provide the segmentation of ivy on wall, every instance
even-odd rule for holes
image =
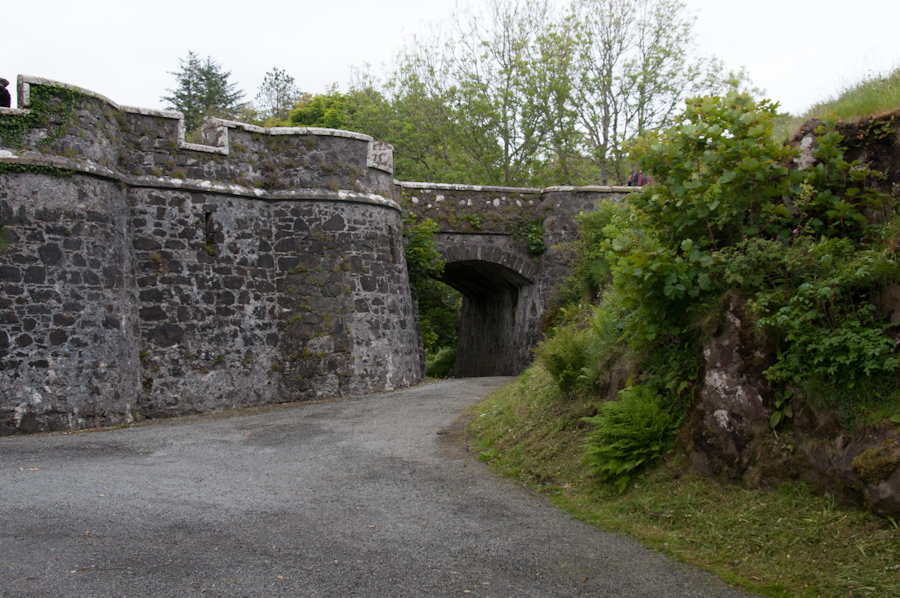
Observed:
[[[21,150],[25,145],[25,137],[29,130],[39,127],[49,128],[48,134],[37,142],[38,146],[48,146],[66,133],[66,125],[75,111],[75,106],[78,100],[85,97],[83,93],[67,88],[31,84],[30,89],[31,102],[26,115],[12,114],[0,114],[0,137],[6,145]]]

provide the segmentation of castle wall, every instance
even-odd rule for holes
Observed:
[[[130,190],[141,337],[142,382],[141,409],[148,417],[286,401],[364,393],[405,386],[417,381],[414,323],[399,233],[399,213],[382,207],[350,202],[270,202],[206,193],[140,188]]]
[[[555,283],[567,272],[576,212],[591,210],[599,198],[616,199],[629,190],[608,187],[525,189],[393,182],[391,147],[358,133],[312,128],[263,128],[213,118],[202,127],[202,143],[186,143],[180,113],[124,107],[93,92],[37,78],[19,77],[19,109],[0,109],[0,288],[0,432],[74,429],[127,423],[136,419],[387,390],[413,384],[423,375],[416,312],[410,294],[402,246],[401,206],[432,218],[443,228],[448,278],[467,291],[461,342],[465,375],[515,374],[528,364],[531,347],[541,339],[540,318]],[[532,256],[520,231],[538,225],[546,252]]]
[[[117,424],[127,421],[136,407],[139,379],[139,337],[129,225],[130,217],[123,189],[114,182],[81,175],[0,174],[0,214],[6,247],[0,253],[0,434],[22,431],[59,430]]]
[[[207,122],[202,144],[185,143],[179,113],[122,107],[95,93],[40,79],[19,77],[20,110],[0,109],[0,224],[5,241],[0,258],[0,433],[70,429],[126,423],[141,418],[387,390],[412,384],[421,377],[418,336],[402,250],[400,209],[392,199],[391,147],[356,133],[318,129],[267,129],[218,120]]]

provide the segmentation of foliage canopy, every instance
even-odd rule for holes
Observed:
[[[275,67],[266,73],[255,99],[255,104],[262,118],[268,122],[275,123],[286,121],[290,110],[305,96],[296,85],[294,78],[281,69]]]
[[[329,91],[293,111],[291,123],[301,125],[336,126],[366,133],[395,146],[395,172],[402,180],[544,187],[552,184],[625,183],[632,165],[626,150],[640,132],[669,125],[686,96],[700,92],[713,93],[747,86],[744,73],[728,73],[718,60],[694,57],[692,20],[681,0],[574,0],[559,12],[549,0],[491,0],[462,4],[445,24],[410,39],[382,80],[364,69],[357,72],[347,94]]]

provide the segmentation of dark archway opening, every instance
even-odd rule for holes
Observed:
[[[447,262],[440,280],[459,291],[463,296],[458,337],[454,375],[460,377],[500,376],[520,374],[531,361],[530,349],[533,344],[533,316],[539,312],[537,291],[532,282],[517,272],[499,264],[476,260]]]
[[[416,284],[416,299],[418,307],[419,321],[425,352],[426,373],[429,377],[444,378],[451,375],[455,366],[462,297],[461,293],[450,286],[435,279],[427,279]]]

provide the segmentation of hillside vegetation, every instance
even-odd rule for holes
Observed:
[[[537,350],[537,362],[520,380],[478,407],[472,427],[482,458],[542,488],[579,516],[645,537],[649,543],[771,596],[900,596],[900,532],[895,521],[844,510],[796,483],[760,491],[695,476],[684,454],[712,448],[692,446],[704,425],[695,410],[704,384],[704,347],[726,327],[730,305],[740,302],[751,325],[740,334],[768,415],[753,431],[757,442],[752,462],[729,470],[730,476],[748,487],[759,485],[766,460],[790,461],[798,419],[832,427],[831,433],[851,437],[872,426],[900,423],[900,369],[895,328],[876,305],[876,298],[900,280],[898,194],[882,184],[882,175],[857,160],[845,159],[844,140],[832,118],[816,128],[811,167],[793,168],[800,151],[775,137],[776,109],[770,102],[734,95],[693,99],[669,130],[642,135],[631,156],[657,182],[631,194],[623,205],[606,204],[580,218],[581,236],[573,275],[566,281],[549,316],[548,338]]]
[[[786,138],[794,135],[802,124],[814,119],[838,119],[846,123],[854,123],[869,117],[875,117],[897,111],[900,107],[900,67],[885,74],[872,75],[840,92],[833,98],[813,105],[807,112],[800,116],[787,114],[783,114],[776,125],[776,138]]]
[[[469,410],[471,445],[480,457],[499,472],[543,494],[578,518],[606,529],[635,536],[647,546],[712,571],[725,580],[761,595],[783,598],[802,596],[829,598],[900,596],[900,531],[895,520],[878,518],[868,513],[840,505],[800,484],[787,484],[762,491],[698,476],[684,458],[669,452],[654,466],[635,475],[632,486],[624,493],[598,479],[584,464],[585,446],[592,431],[583,418],[597,411],[596,397],[564,395],[540,363],[513,382]]]
[[[863,117],[879,115],[897,110],[900,106],[900,66],[889,73],[870,76],[859,83],[851,86],[839,93],[836,98],[815,105],[805,114],[805,119],[834,117],[846,121],[852,121]]]

